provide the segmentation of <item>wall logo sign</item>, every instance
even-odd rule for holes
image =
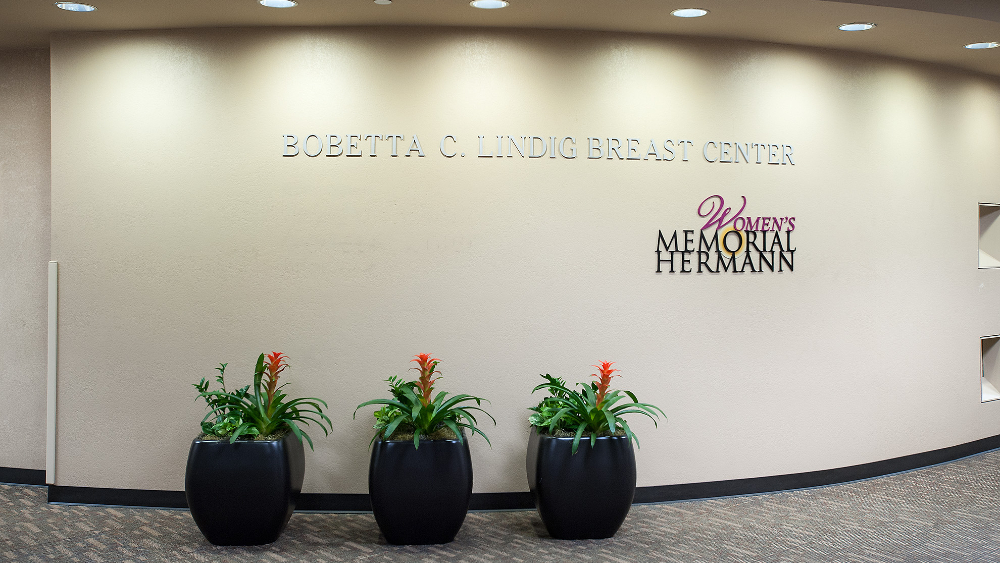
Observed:
[[[699,229],[674,230],[668,239],[661,229],[658,233],[656,250],[657,262],[656,273],[718,273],[754,273],[794,271],[794,256],[796,249],[792,247],[791,234],[795,229],[795,216],[743,216],[747,206],[747,198],[741,195],[742,205],[734,214],[731,207],[726,207],[724,198],[719,195],[712,195],[703,200],[697,209],[698,216],[707,220]]]
[[[565,159],[647,161],[674,161],[687,162],[701,158],[708,163],[795,165],[793,146],[785,143],[743,142],[712,140],[702,143],[686,139],[655,139],[616,137],[587,137],[585,143],[572,136],[544,136],[478,135],[475,141],[460,140],[454,135],[444,135],[438,144],[440,154],[446,158],[492,158]],[[282,157],[330,157],[334,158],[369,157],[427,157],[418,135],[380,134],[314,134],[303,135],[286,134],[282,136]]]

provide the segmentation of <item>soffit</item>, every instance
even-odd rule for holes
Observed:
[[[995,0],[861,0],[854,2],[819,0],[514,0],[503,10],[481,10],[470,8],[467,0],[396,0],[389,6],[376,5],[370,0],[299,0],[299,6],[289,9],[265,8],[253,0],[91,0],[99,9],[91,13],[74,13],[58,10],[48,0],[0,0],[0,49],[46,47],[51,34],[60,32],[232,27],[333,26],[449,26],[595,30],[740,39],[855,51],[947,65],[1000,76],[1000,49],[974,51],[962,48],[967,42],[1000,41],[1000,3]],[[695,6],[711,10],[709,17],[685,19],[670,16],[672,9]],[[876,21],[878,28],[865,32],[843,32],[836,29],[839,24],[858,21]]]

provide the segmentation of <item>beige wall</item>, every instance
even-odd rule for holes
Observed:
[[[45,465],[45,401],[46,395],[47,263],[49,258],[50,200],[50,173],[49,50],[23,51],[0,51],[0,265],[0,372],[0,388],[5,398],[0,414],[0,441],[3,445],[0,461],[2,467],[43,469]]]
[[[614,360],[623,373],[617,384],[666,409],[671,421],[658,429],[638,420],[640,486],[774,475],[846,466],[945,447],[1000,433],[1000,404],[980,404],[979,336],[999,332],[1000,273],[977,270],[977,201],[999,201],[1000,86],[995,79],[900,61],[758,44],[593,33],[378,29],[189,31],[57,36],[52,43],[52,255],[61,265],[58,485],[181,490],[188,446],[203,412],[190,385],[226,361],[234,381],[246,382],[256,353],[278,349],[291,355],[290,391],[329,400],[336,430],[307,455],[306,491],[366,493],[369,411],[352,420],[354,405],[384,394],[384,378],[404,372],[413,353],[430,352],[443,359],[441,389],[485,395],[498,422],[491,449],[474,440],[476,492],[526,490],[523,465],[530,390],[544,371],[582,382],[598,360]],[[694,208],[715,192],[731,201],[748,196],[747,215],[796,216],[794,273],[655,275],[656,231],[701,227]],[[476,135],[498,135],[587,136],[695,140],[689,162],[476,158]],[[418,134],[427,157],[282,158],[282,134]],[[700,154],[708,139],[794,144],[795,166],[708,164]],[[437,143],[454,134],[467,157],[444,158]]]

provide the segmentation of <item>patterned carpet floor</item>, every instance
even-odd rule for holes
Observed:
[[[0,485],[0,561],[163,562],[419,562],[429,561],[503,563],[665,561],[683,563],[706,562],[1000,562],[1000,451],[996,450],[938,466],[870,480],[815,489],[751,496],[634,506],[616,538],[596,541],[559,541],[548,537],[535,511],[470,513],[455,542],[443,546],[401,547],[385,545],[371,514],[294,514],[282,537],[271,545],[253,548],[218,548],[205,541],[187,511],[56,505],[46,504],[46,488]]]

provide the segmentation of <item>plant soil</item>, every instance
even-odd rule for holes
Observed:
[[[421,434],[421,440],[457,440],[458,438],[454,432],[450,429],[442,426],[435,430],[429,435]],[[401,424],[388,439],[390,441],[413,441],[414,435],[413,427],[403,428]]]
[[[544,435],[559,438],[573,438],[577,434],[573,431],[558,429],[551,433],[549,432],[547,427],[541,427],[535,426],[536,429],[539,435]],[[616,436],[625,436],[626,434],[623,429],[619,429],[614,432],[609,432],[605,431],[597,434],[599,437]],[[589,440],[590,432],[584,432],[581,439],[588,438]]]
[[[272,441],[281,439],[291,431],[288,430],[282,430],[265,436],[241,435],[236,441]],[[202,433],[196,438],[202,440],[229,441],[232,435],[220,436]]]

